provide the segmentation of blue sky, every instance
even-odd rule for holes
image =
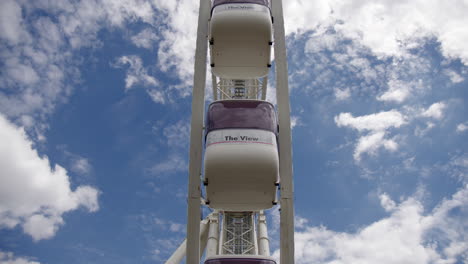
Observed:
[[[198,1],[80,0],[45,1],[2,0],[0,7],[0,263],[16,264],[93,263],[163,263],[185,236],[188,145],[196,25]],[[296,263],[303,263],[399,263],[468,263],[468,122],[466,102],[468,98],[468,17],[468,3],[464,1],[351,1],[329,0],[307,1],[291,0],[284,3],[289,62],[292,116],[296,219]],[[278,257],[278,207],[268,212],[272,251]],[[271,73],[269,100],[274,101],[274,81]],[[207,101],[211,100],[208,82]]]

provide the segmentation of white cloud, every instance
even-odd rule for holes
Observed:
[[[399,103],[403,102],[410,94],[411,88],[410,90],[409,84],[403,82],[399,80],[391,79],[388,84],[389,88],[390,89],[376,99],[382,101],[393,101]]]
[[[9,43],[14,45],[29,37],[28,33],[24,31],[23,26],[22,27],[23,21],[21,11],[21,6],[14,1],[10,0],[0,1],[0,37],[9,41]]]
[[[458,125],[457,126],[456,131],[459,133],[461,133],[467,130],[468,130],[468,122],[464,123],[462,123]]]
[[[149,49],[155,48],[154,47],[155,43],[159,40],[159,36],[155,33],[154,33],[152,29],[148,28],[143,30],[139,33],[132,37],[131,36],[131,41],[138,47]]]
[[[355,160],[359,162],[361,159],[362,154],[367,153],[371,155],[376,155],[378,149],[383,148],[389,151],[396,151],[398,148],[398,144],[395,139],[386,139],[385,137],[388,129],[393,128],[398,128],[407,123],[406,117],[396,110],[389,111],[363,116],[354,117],[351,113],[342,113],[335,117],[335,122],[339,127],[344,126],[353,128],[362,133],[369,133],[366,135],[362,135],[356,144],[353,156]]]
[[[149,75],[147,69],[143,65],[141,58],[135,55],[131,55],[129,56],[123,56],[118,59],[115,65],[117,67],[122,67],[126,65],[129,65],[126,75],[125,82],[125,89],[128,90],[134,86],[138,85],[149,86],[154,86],[154,87],[158,85],[158,81],[153,77]]]
[[[75,191],[70,189],[70,182],[66,170],[59,165],[51,166],[47,157],[40,157],[32,147],[32,143],[21,128],[16,127],[0,114],[0,165],[1,169],[0,174],[0,228],[13,228],[18,225],[22,226],[24,232],[37,240],[46,239],[52,237],[64,222],[62,217],[64,213],[84,207],[93,212],[98,210],[98,190],[89,186],[78,186]]]
[[[198,18],[199,1],[183,0],[181,1],[158,1],[154,3],[156,8],[165,15],[165,21],[167,24],[167,28],[163,28],[159,33],[161,37],[160,45],[158,51],[158,64],[161,70],[165,72],[175,74],[180,80],[182,84],[169,88],[175,88],[181,91],[182,95],[187,96],[190,94],[190,87],[193,81],[195,45],[196,41],[196,30]]]
[[[353,156],[356,161],[361,161],[361,154],[367,153],[371,155],[376,155],[378,149],[383,148],[390,151],[395,151],[399,148],[397,142],[393,139],[385,139],[385,132],[381,131],[377,132],[373,132],[368,135],[360,137],[356,145],[355,150]]]
[[[382,131],[393,127],[398,128],[406,123],[406,117],[399,112],[395,110],[385,112],[381,112],[364,116],[360,116],[356,117],[349,113],[341,113],[339,116],[335,117],[335,122],[339,127],[344,126],[350,127],[355,129],[359,131]]]
[[[423,111],[421,115],[424,117],[432,118],[437,119],[442,119],[444,115],[444,111],[446,108],[447,107],[445,103],[441,102],[440,102],[432,104],[432,105],[427,109]]]
[[[415,197],[411,197],[398,204],[392,200],[386,193],[379,196],[382,206],[390,215],[360,229],[353,233],[337,232],[330,230],[323,226],[315,227],[307,226],[295,234],[296,264],[320,263],[337,264],[352,263],[369,264],[373,263],[386,264],[425,264],[429,263],[446,264],[453,264],[468,260],[468,242],[468,228],[465,223],[468,201],[468,186],[465,186],[450,198],[442,201],[432,211],[425,213],[424,206]],[[275,251],[274,256],[279,257],[279,251]]]
[[[435,124],[431,122],[427,122],[425,128],[422,128],[418,126],[415,130],[414,134],[419,137],[422,137],[426,135],[429,131],[435,127]]]
[[[167,220],[157,217],[155,217],[154,222],[159,229],[164,230],[169,230],[172,232],[181,233],[185,232],[186,226],[183,224],[177,223],[173,221],[169,220]]]
[[[348,37],[356,40],[368,47],[376,54],[383,56],[407,56],[405,49],[419,47],[425,39],[436,38],[441,44],[441,49],[444,55],[449,58],[459,58],[468,65],[468,50],[465,44],[468,40],[468,33],[464,25],[468,24],[468,17],[464,14],[468,13],[468,6],[462,2],[451,2],[434,0],[424,1],[399,1],[381,0],[377,1],[363,0],[353,0],[349,1],[339,0],[330,0],[308,1],[292,0],[284,3],[285,9],[286,33],[301,33],[311,30],[316,30],[324,25],[332,25],[335,30]]]
[[[293,129],[298,126],[301,126],[302,125],[301,118],[298,116],[291,116],[291,129]]]
[[[104,28],[114,29],[123,27],[128,23],[141,22],[154,26],[158,17],[155,6],[159,4],[138,0],[105,0],[101,1],[87,0],[72,1],[68,0],[58,1],[16,1],[6,0],[0,2],[0,39],[5,41],[5,45],[0,46],[0,59],[3,63],[0,75],[0,85],[4,88],[0,93],[0,112],[16,121],[24,116],[29,116],[35,120],[33,127],[27,127],[28,131],[37,133],[36,138],[43,138],[42,133],[47,127],[44,123],[49,115],[53,112],[57,104],[62,103],[69,97],[73,90],[73,86],[80,78],[79,65],[84,61],[79,50],[87,47],[98,48],[102,46],[102,42],[98,38],[98,32]],[[153,85],[155,80],[143,75],[143,80],[133,80],[131,75],[128,79],[129,85],[139,81],[145,84]],[[141,41],[134,40],[143,45]],[[33,13],[37,15],[27,16]]]
[[[148,89],[150,90],[147,90],[148,95],[150,96],[153,101],[153,102],[163,104],[165,104],[166,100],[165,99],[164,93],[160,91],[152,89]]]
[[[394,211],[397,207],[396,203],[392,200],[388,194],[384,193],[380,195],[379,194],[380,203],[383,209],[384,207],[385,211],[390,212]]]
[[[450,79],[452,83],[460,83],[464,81],[465,79],[455,71],[450,69],[448,69],[443,72],[450,78]]]
[[[336,100],[341,101],[348,99],[351,95],[350,90],[349,88],[343,89],[334,88],[334,93]]]
[[[4,252],[0,251],[0,263],[3,264],[40,264],[40,262],[34,261],[24,257],[15,257],[13,253],[11,252]]]
[[[81,174],[89,174],[92,169],[92,167],[88,159],[81,157],[77,157],[73,162],[71,169],[75,172]]]
[[[170,147],[175,147],[184,148],[188,146],[190,135],[190,124],[187,120],[181,120],[176,123],[168,126],[163,129],[163,134],[166,139],[167,145]]]

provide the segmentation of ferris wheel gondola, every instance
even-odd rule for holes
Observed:
[[[228,211],[256,211],[270,208],[275,204],[277,184],[279,183],[279,163],[277,139],[278,129],[276,113],[273,105],[269,102],[254,100],[222,100],[209,105],[206,120],[206,146],[204,162],[205,171],[204,175],[208,202],[211,208],[220,209]]]
[[[268,0],[214,0],[211,13],[209,37],[210,42],[212,74],[221,78],[232,79],[251,79],[264,77],[268,74],[270,65],[270,58],[272,43],[272,19],[270,7]]]

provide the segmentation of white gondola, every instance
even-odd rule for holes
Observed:
[[[247,255],[219,255],[221,256],[216,256],[207,258],[204,264],[276,264],[276,262],[273,258],[265,256]]]
[[[275,110],[272,104],[264,101],[250,100],[226,100],[212,103],[208,110],[206,127],[207,131],[204,164],[205,171],[204,175],[205,179],[207,199],[211,208],[220,209],[228,211],[254,211],[267,209],[272,207],[276,198],[276,186],[279,181],[279,162],[277,140],[277,123]]]
[[[272,20],[268,0],[214,0],[213,5],[210,23],[210,35],[211,59],[212,73],[219,77],[229,79],[253,79],[262,77],[268,74],[271,61],[270,57],[272,41]]]

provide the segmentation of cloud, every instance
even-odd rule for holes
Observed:
[[[160,230],[170,230],[171,232],[180,233],[184,233],[186,229],[186,226],[183,224],[177,223],[173,221],[169,220],[165,220],[161,218],[155,217],[154,221]]]
[[[450,69],[448,69],[443,72],[450,78],[451,82],[457,84],[455,83],[460,83],[464,81],[465,79],[455,71]]]
[[[413,264],[440,263],[453,264],[468,260],[468,242],[468,228],[465,222],[468,202],[468,186],[464,186],[449,199],[442,200],[432,211],[426,213],[423,204],[415,197],[408,198],[398,204],[386,194],[382,194],[379,198],[382,206],[390,215],[360,229],[353,233],[332,231],[323,226],[305,226],[295,233],[296,263],[300,264],[313,263],[341,264],[348,263]],[[278,257],[280,251],[276,250],[273,255]]]
[[[34,261],[24,257],[15,257],[13,253],[11,252],[4,252],[0,251],[0,263],[5,264],[40,264],[40,262]]]
[[[159,40],[160,39],[158,35],[150,28],[146,28],[137,34],[131,37],[131,39],[132,43],[141,48],[151,49],[154,48],[155,42]]]
[[[9,43],[14,45],[30,37],[29,36],[28,33],[24,31],[23,26],[23,21],[21,11],[21,6],[14,1],[10,0],[5,0],[0,3],[0,33],[1,31],[0,37],[8,41]]]
[[[302,124],[301,118],[298,116],[291,116],[291,129],[293,129],[298,126],[301,126]]]
[[[419,137],[423,137],[424,136],[431,130],[435,127],[435,124],[431,122],[427,122],[425,128],[422,128],[418,126],[415,130],[414,134]]]
[[[467,130],[468,130],[468,122],[464,123],[460,123],[459,125],[457,125],[456,131],[459,133],[461,133]]]
[[[398,103],[402,103],[410,94],[411,89],[410,84],[405,83],[399,80],[391,79],[388,84],[389,88],[390,89],[376,99],[382,101],[393,101]]]
[[[196,30],[198,18],[199,1],[181,0],[183,1],[155,1],[155,6],[164,16],[164,20],[166,27],[161,28],[160,34],[161,38],[158,51],[158,65],[163,72],[174,74],[179,78],[181,83],[172,87],[180,91],[182,96],[186,96],[190,95],[190,89],[193,80],[195,47],[196,39]]]
[[[349,88],[343,89],[339,89],[335,88],[334,91],[334,93],[336,100],[341,101],[348,99],[351,95],[350,90]]]
[[[147,171],[149,174],[161,177],[165,175],[172,174],[178,172],[184,171],[188,169],[188,165],[187,161],[178,154],[175,153],[171,155],[168,158],[161,162],[154,165],[147,169]]]
[[[355,150],[353,156],[356,161],[360,161],[362,153],[367,153],[371,155],[376,155],[376,153],[379,148],[383,148],[390,151],[395,151],[399,148],[397,142],[393,139],[385,139],[385,132],[380,131],[378,132],[368,134],[370,135],[360,137],[356,145]]]
[[[35,241],[52,237],[64,222],[62,217],[64,213],[83,207],[94,213],[99,209],[98,200],[98,190],[89,186],[79,186],[73,191],[70,187],[70,181],[66,170],[59,165],[51,166],[47,157],[40,157],[22,128],[18,128],[7,120],[4,116],[0,114],[0,165],[1,169],[0,174],[0,228],[13,228],[20,225],[25,233],[32,236]]]
[[[441,45],[441,50],[446,58],[460,58],[464,64],[468,64],[468,50],[465,44],[468,40],[468,33],[463,26],[468,23],[468,19],[465,15],[468,11],[468,6],[462,2],[454,3],[434,0],[426,1],[394,1],[386,0],[374,1],[366,0],[362,1],[356,0],[348,1],[336,0],[303,1],[297,0],[285,2],[285,25],[287,34],[300,34],[326,26],[331,26],[346,37],[353,39],[372,50],[374,54],[381,56],[408,56],[406,50],[421,46],[426,40],[435,38]]]
[[[163,129],[163,135],[166,139],[166,142],[169,147],[185,148],[188,147],[190,135],[190,124],[191,123],[186,120],[181,120],[176,123],[168,126]]]
[[[396,203],[392,200],[388,194],[384,193],[379,196],[381,206],[386,210],[384,211],[390,212],[394,211],[397,207]]]
[[[153,102],[163,104],[165,104],[166,100],[163,92],[153,89],[148,89],[147,92],[148,96],[149,95]]]
[[[395,139],[386,139],[387,130],[391,128],[399,128],[407,123],[406,117],[396,110],[389,111],[363,116],[354,117],[351,113],[342,113],[335,117],[335,122],[339,128],[343,126],[353,128],[362,133],[369,133],[359,138],[355,148],[353,156],[355,160],[359,162],[361,159],[362,154],[367,153],[371,155],[376,155],[378,149],[383,148],[390,151],[396,151],[398,148],[398,144]]]
[[[440,102],[432,104],[432,105],[427,109],[423,111],[421,115],[424,117],[437,119],[439,120],[443,118],[445,108],[447,107],[445,103],[441,102]]]
[[[383,131],[393,127],[397,128],[407,123],[406,121],[406,117],[399,112],[395,110],[385,112],[381,112],[364,116],[360,116],[356,117],[349,113],[342,113],[335,117],[335,122],[339,127],[344,126],[353,128],[359,131]]]
[[[105,0],[101,1],[87,0],[72,1],[68,0],[58,1],[16,1],[6,0],[0,2],[0,39],[5,44],[0,46],[0,59],[2,63],[2,70],[0,74],[0,85],[4,88],[0,92],[0,112],[15,122],[21,123],[25,116],[33,120],[26,129],[34,134],[37,139],[45,139],[42,134],[47,127],[45,123],[58,104],[65,102],[72,93],[76,83],[80,81],[80,67],[85,59],[79,51],[84,48],[100,48],[103,44],[98,38],[98,32],[104,28],[111,29],[120,29],[128,24],[140,22],[154,27],[158,18],[156,3],[138,0]],[[141,80],[132,79],[135,75],[129,75],[127,82],[129,86],[138,82],[145,84],[154,85],[154,79],[143,74]],[[147,34],[143,34],[133,40],[140,45],[146,45],[143,39],[152,37]]]
[[[149,87],[153,86],[154,87],[158,85],[158,81],[153,77],[148,74],[148,70],[144,67],[141,58],[135,55],[131,55],[129,56],[123,56],[118,59],[114,65],[116,67],[122,67],[127,65],[129,66],[127,70],[125,81],[125,89],[128,90],[133,87],[139,85]]]

